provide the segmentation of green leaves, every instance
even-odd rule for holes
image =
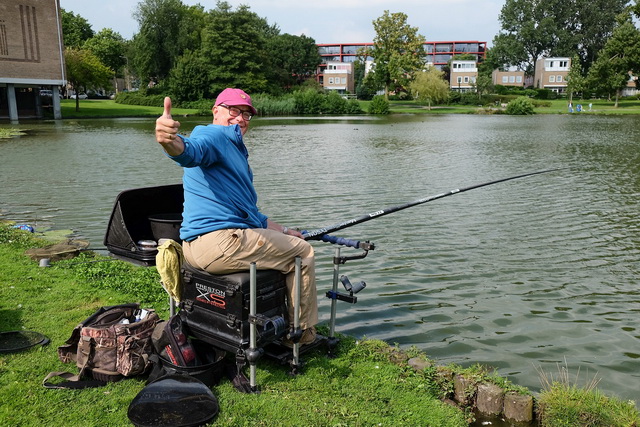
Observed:
[[[423,69],[425,65],[425,52],[423,46],[425,40],[424,36],[418,34],[418,28],[409,26],[407,22],[407,15],[403,13],[390,13],[387,9],[382,16],[372,23],[377,34],[374,40],[374,48],[369,52],[375,63],[374,74],[376,81],[382,84],[388,96],[389,91],[407,87],[416,72]]]
[[[65,48],[65,59],[67,74],[67,79],[76,93],[82,92],[92,88],[103,88],[110,87],[114,72],[100,61],[94,54],[85,49]],[[76,96],[76,111],[79,110],[79,98]]]
[[[436,103],[445,102],[449,96],[449,85],[443,78],[444,73],[434,67],[430,67],[425,71],[417,73],[415,80],[411,83],[410,87],[413,97],[420,102],[427,103],[431,110],[431,103]]]

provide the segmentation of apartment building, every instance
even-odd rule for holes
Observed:
[[[425,63],[440,69],[450,61],[455,55],[470,54],[476,56],[478,62],[482,62],[486,56],[486,42],[478,41],[433,41],[424,43],[425,56]],[[324,85],[324,74],[328,64],[336,62],[351,63],[355,62],[363,51],[366,59],[369,63],[373,60],[370,56],[366,56],[366,52],[375,45],[372,43],[336,43],[334,44],[318,44],[318,49],[322,62],[317,72],[317,78],[320,83]]]
[[[324,71],[323,87],[328,90],[332,90],[342,94],[351,93],[355,93],[355,82],[353,72],[353,63],[348,63],[333,61],[329,61]]]
[[[455,60],[451,62],[450,79],[449,84],[452,91],[464,92],[475,91],[475,86],[478,75],[478,70],[476,61],[470,60]]]
[[[524,88],[527,84],[527,80],[524,71],[501,71],[497,69],[492,72],[492,81],[493,85],[500,85],[510,87],[515,87]]]
[[[39,95],[41,89],[50,90],[51,96],[47,97],[52,104],[55,119],[61,117],[59,87],[66,84],[59,0],[17,0],[0,2],[0,119],[7,118],[12,122],[17,122],[19,117],[42,117],[42,99]]]
[[[571,64],[571,58],[567,57],[555,57],[551,58],[542,58],[536,61],[534,80],[534,84],[535,88],[552,90],[553,92],[560,93],[566,92],[567,82],[567,77],[569,73]]]
[[[639,94],[640,92],[637,85],[638,77],[634,75],[630,72],[629,75],[629,79],[625,87],[621,92],[621,96],[635,96]]]

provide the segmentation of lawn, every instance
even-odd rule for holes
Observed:
[[[70,99],[63,99],[61,103],[62,117],[66,119],[71,118],[86,118],[109,117],[157,117],[163,114],[163,107],[140,106],[136,105],[117,104],[114,100],[102,100],[88,99],[79,101],[79,111],[76,111],[76,100]],[[172,108],[172,115],[177,117],[187,115],[193,115],[197,114],[198,110],[190,109]]]

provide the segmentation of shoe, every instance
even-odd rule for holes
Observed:
[[[315,342],[317,333],[315,327],[311,327],[304,330],[301,337],[299,341],[300,346],[310,344]],[[284,338],[281,342],[284,346],[288,347],[293,348],[294,343],[289,338]]]

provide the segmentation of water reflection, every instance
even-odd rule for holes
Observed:
[[[628,399],[637,399],[640,344],[636,317],[640,308],[640,294],[637,288],[639,244],[638,196],[640,176],[639,147],[640,125],[634,117],[552,116],[516,117],[492,116],[401,116],[390,118],[255,119],[247,139],[262,209],[279,222],[311,229],[340,222],[370,212],[469,185],[551,167],[567,167],[563,171],[503,183],[415,207],[344,230],[341,236],[373,240],[378,246],[365,260],[349,263],[341,269],[354,280],[368,282],[356,305],[340,304],[339,331],[382,339],[405,346],[415,345],[445,363],[488,363],[518,384],[539,389],[538,368],[555,373],[559,363],[589,379],[598,373],[601,389]],[[26,125],[32,130],[28,136],[0,142],[1,169],[0,216],[43,226],[72,228],[99,248],[116,193],[130,188],[179,182],[181,170],[166,159],[152,138],[153,119],[75,121]],[[330,287],[332,247],[315,242],[318,256],[320,296]],[[321,299],[321,319],[329,319],[328,300]],[[185,130],[203,119],[182,119]]]

